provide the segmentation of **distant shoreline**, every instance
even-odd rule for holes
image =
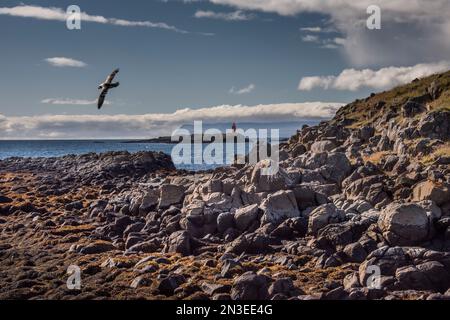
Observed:
[[[177,144],[185,140],[189,140],[189,137],[183,137],[181,138],[177,141],[172,141],[172,137],[168,136],[165,136],[161,137],[148,139],[136,140],[128,140],[121,142],[124,143],[130,144],[135,143],[151,143],[172,144]],[[203,136],[202,138],[198,137],[203,141],[204,144],[210,143],[214,140],[207,136]],[[232,139],[231,137],[227,137],[224,133],[222,136],[222,142],[227,144],[228,140],[228,139]],[[289,140],[289,138],[281,138],[280,137],[279,142],[285,142]],[[195,136],[191,134],[190,138],[192,143],[196,142],[195,141]],[[245,142],[245,143],[249,143],[251,140],[247,137],[243,137]]]

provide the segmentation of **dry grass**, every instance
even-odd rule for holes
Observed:
[[[370,162],[374,164],[379,164],[383,158],[384,158],[391,153],[387,151],[382,151],[378,152],[375,152],[370,155],[362,158],[366,162]]]
[[[80,233],[93,231],[95,228],[94,226],[87,224],[83,225],[74,226],[66,225],[68,226],[63,226],[52,231],[52,234],[62,236],[64,236],[68,234],[75,234]]]
[[[440,157],[450,157],[450,143],[446,143],[446,144],[436,147],[433,152],[426,156],[425,156],[420,159],[422,164],[428,165],[433,163],[434,161]]]

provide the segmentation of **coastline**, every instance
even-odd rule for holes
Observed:
[[[267,299],[336,300],[387,299],[447,299],[450,295],[450,179],[448,144],[450,140],[450,111],[444,103],[450,88],[450,72],[423,79],[412,84],[421,97],[411,96],[408,86],[355,101],[340,109],[332,120],[302,129],[280,147],[280,171],[271,177],[261,174],[268,164],[266,160],[240,167],[231,166],[200,172],[176,170],[170,157],[161,152],[110,152],[47,158],[12,158],[0,161],[0,267],[3,273],[0,283],[0,299],[216,299],[251,300]],[[80,268],[84,286],[79,290],[69,290],[65,283],[67,269],[71,264]],[[375,288],[371,280],[372,270],[379,270],[382,276]]]

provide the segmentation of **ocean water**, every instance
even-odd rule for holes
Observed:
[[[71,154],[79,155],[89,153],[102,153],[110,151],[127,151],[131,153],[142,151],[153,151],[162,152],[170,155],[175,144],[153,143],[141,143],[137,142],[131,143],[124,143],[131,140],[38,140],[31,140],[25,141],[22,140],[18,141],[0,141],[0,160],[12,157],[58,157]],[[191,163],[181,164],[175,166],[179,169],[194,170],[205,170],[215,168],[223,164],[208,164],[202,161],[202,156],[196,158],[192,151]],[[222,162],[226,164],[226,159]]]
[[[122,140],[14,140],[0,140],[0,159],[4,159],[12,157],[57,157],[72,154],[78,155],[89,153],[101,153],[111,151],[127,151],[131,153],[142,151],[159,151],[170,155],[175,144],[153,143],[144,143],[140,142],[124,143],[130,139],[124,139]],[[208,164],[203,161],[202,154],[195,154],[193,151],[190,163],[184,164],[176,164],[178,169],[195,170],[204,170],[228,164],[233,161],[233,155],[227,156],[225,151],[222,164]],[[256,129],[266,129],[276,128],[280,129],[280,139],[288,138],[294,134],[305,122],[301,123],[297,123],[278,124],[268,124],[255,126],[251,124],[245,125],[240,124],[241,128],[246,129],[252,127]],[[245,148],[247,152],[251,147],[251,145],[246,144]],[[318,122],[307,121],[307,124],[312,125]],[[203,144],[204,149],[208,144]],[[224,151],[226,147],[224,144]]]

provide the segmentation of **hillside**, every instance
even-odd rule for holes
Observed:
[[[319,126],[318,134],[315,139],[329,135],[339,144],[346,147],[347,155],[354,160],[361,156],[365,161],[380,162],[385,161],[388,156],[395,154],[399,156],[402,155],[426,165],[432,164],[437,161],[446,164],[450,163],[450,71],[415,80],[411,83],[380,93],[375,93],[364,99],[359,99],[339,109],[334,118],[330,121]],[[320,134],[320,128],[340,130],[339,134]],[[309,138],[297,135],[290,140],[293,144],[300,138],[301,142],[310,143]],[[360,152],[354,154],[351,149],[356,143]]]

